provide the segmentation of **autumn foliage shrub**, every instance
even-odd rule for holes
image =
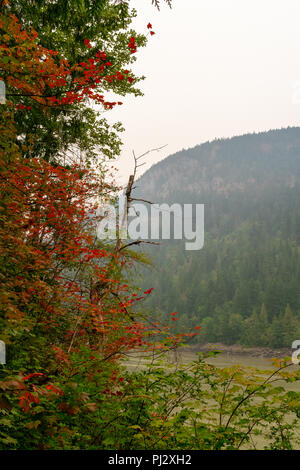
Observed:
[[[107,110],[123,103],[105,100],[103,90],[111,89],[127,93],[135,80],[130,72],[113,63],[105,51],[95,50],[87,37],[82,43],[82,50],[92,51],[88,60],[72,64],[57,51],[43,47],[34,28],[27,30],[12,12],[9,2],[1,0],[0,7],[0,78],[6,83],[7,103],[1,106],[0,129],[0,280],[0,338],[6,343],[7,364],[0,367],[0,448],[29,449],[73,448],[105,445],[95,434],[119,416],[122,380],[119,360],[127,353],[137,348],[150,349],[154,347],[153,337],[167,335],[163,347],[180,342],[180,335],[172,338],[156,324],[144,321],[137,313],[131,314],[132,306],[142,299],[132,292],[122,271],[130,258],[125,249],[121,256],[112,242],[98,240],[96,236],[97,212],[100,199],[111,199],[115,191],[114,185],[110,184],[104,166],[91,166],[88,159],[69,159],[67,164],[58,151],[48,158],[51,141],[47,142],[43,152],[38,154],[40,129],[52,126],[53,120],[75,111],[81,112],[90,99]],[[135,52],[142,39],[136,39],[130,31],[128,43],[126,59]],[[58,128],[53,128],[54,136]]]
[[[67,24],[64,2],[58,2],[60,9],[52,12],[53,2],[45,2],[54,28],[40,32],[44,42],[53,41],[63,49],[45,47],[33,25],[39,21],[39,5],[32,6],[32,19],[26,2],[11,2],[0,0],[0,79],[6,83],[6,104],[0,104],[0,338],[6,344],[7,362],[0,366],[0,449],[142,449],[237,448],[249,441],[253,429],[258,423],[276,424],[272,446],[290,447],[292,429],[280,421],[284,412],[298,413],[298,395],[279,393],[283,406],[270,399],[273,393],[262,380],[246,377],[243,370],[217,372],[202,360],[189,366],[169,369],[154,360],[163,353],[177,348],[184,338],[195,333],[172,335],[168,328],[142,314],[139,305],[152,288],[138,295],[127,281],[127,269],[138,256],[126,250],[117,250],[115,241],[99,240],[96,236],[99,200],[114,200],[116,187],[109,177],[103,159],[112,157],[113,150],[118,150],[117,125],[112,130],[102,119],[100,136],[96,112],[88,106],[91,101],[105,111],[121,105],[122,101],[105,99],[106,91],[140,94],[133,87],[138,80],[126,66],[146,39],[129,29],[130,19],[127,2],[91,1],[91,9],[76,10],[79,2],[74,1],[74,13],[67,21],[77,21],[78,38],[70,45],[65,40]],[[82,37],[89,15],[97,15],[105,8],[103,33],[107,51],[96,47],[99,24]],[[137,372],[128,372],[122,360],[134,352],[152,358],[152,362]],[[248,401],[254,394],[266,401],[260,408]],[[103,150],[97,165],[93,159],[97,146]],[[22,12],[27,28],[16,16],[16,11]],[[290,381],[299,379],[295,374],[283,378]],[[155,34],[149,22],[150,37]],[[52,36],[52,30],[57,32],[57,39]],[[176,322],[174,311],[170,318]],[[237,410],[242,411],[237,419]]]

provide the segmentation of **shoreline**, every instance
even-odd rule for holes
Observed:
[[[183,348],[184,351],[189,352],[195,353],[200,352],[207,352],[215,350],[221,351],[220,357],[221,356],[229,355],[233,356],[235,355],[249,357],[274,358],[276,357],[278,358],[291,357],[292,349],[287,348],[273,349],[265,347],[255,347],[247,348],[237,344],[231,345],[227,345],[220,343],[206,343],[204,344],[193,344],[187,348]]]

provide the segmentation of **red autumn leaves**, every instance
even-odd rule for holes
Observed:
[[[37,377],[45,375],[42,373],[32,373],[30,374],[29,375],[22,378],[23,381],[27,381],[31,379]]]
[[[131,37],[129,41],[128,46],[132,54],[136,52],[137,49],[136,48],[135,38],[133,37]]]
[[[27,413],[28,412],[30,411],[30,405],[31,403],[35,403],[35,404],[39,403],[39,398],[35,395],[29,392],[27,392],[19,398],[19,405],[22,410]]]
[[[56,339],[49,342],[49,353],[58,368],[65,372],[58,378],[63,381],[73,365],[72,352],[78,353],[83,343],[88,349],[88,356],[93,363],[106,360],[113,362],[129,351],[142,347],[146,349],[161,349],[181,342],[184,335],[168,336],[164,343],[153,343],[156,336],[169,335],[169,327],[153,322],[136,321],[131,315],[130,308],[144,298],[131,293],[129,286],[113,275],[127,263],[128,258],[116,255],[113,248],[108,249],[96,248],[94,235],[85,229],[85,222],[96,210],[95,198],[99,196],[107,197],[111,189],[108,185],[103,185],[98,175],[91,170],[75,164],[67,168],[47,162],[40,158],[23,159],[22,148],[13,145],[17,139],[14,127],[12,110],[8,109],[8,116],[2,133],[5,149],[0,155],[1,176],[0,191],[5,197],[3,201],[4,216],[0,234],[5,250],[5,256],[13,265],[13,270],[6,276],[1,302],[5,307],[5,322],[15,327],[23,322],[29,332],[39,325],[39,334]],[[122,102],[108,102],[99,91],[100,84],[127,82],[132,83],[136,80],[129,75],[129,70],[115,70],[114,59],[102,50],[82,62],[71,65],[64,59],[60,59],[58,51],[48,50],[39,45],[36,32],[26,33],[16,18],[8,14],[7,23],[0,26],[6,28],[8,38],[0,47],[0,66],[6,72],[8,88],[32,101],[36,108],[51,113],[51,107],[76,104],[88,98],[108,109]],[[27,375],[23,377],[18,398],[21,409],[27,413],[47,395],[60,399],[64,390],[46,380],[48,372],[32,372]],[[86,271],[83,280],[76,277],[70,279],[67,274],[80,271],[84,265]],[[128,46],[133,55],[137,49],[136,39],[131,35]],[[31,107],[19,102],[14,108],[18,111],[29,112]],[[74,413],[67,403],[59,403],[60,410]],[[86,38],[83,43],[87,49],[93,49],[90,41]],[[90,381],[95,380],[92,369],[87,371]],[[100,292],[93,288],[98,284],[106,286]],[[144,291],[145,296],[152,292],[153,288]],[[150,35],[155,34],[149,22]],[[109,380],[110,393],[114,393]],[[7,45],[11,43],[16,45],[12,48]],[[118,389],[117,397],[123,393]],[[36,387],[37,382],[45,385]],[[119,377],[119,385],[124,380]]]
[[[39,45],[37,41],[37,33],[33,30],[29,33],[23,30],[17,18],[9,13],[5,22],[0,20],[0,26],[6,33],[6,42],[0,46],[1,51],[0,60],[0,67],[6,71],[8,85],[18,90],[20,95],[29,97],[34,102],[43,106],[65,106],[81,102],[87,98],[103,105],[105,109],[111,109],[116,105],[123,104],[119,101],[107,101],[99,90],[99,86],[126,79],[131,84],[136,80],[128,75],[129,71],[110,72],[109,68],[113,66],[113,60],[107,60],[107,54],[102,51],[97,51],[94,56],[85,61],[71,66],[66,59],[57,59],[58,51],[49,50]],[[130,36],[128,46],[132,54],[136,53],[137,47],[135,36]],[[24,111],[32,108],[20,103],[14,107],[19,111]],[[93,48],[90,41],[86,37],[83,44],[89,49]],[[150,31],[150,35],[154,35],[151,23],[146,26]],[[25,77],[32,77],[29,81]],[[17,46],[12,47],[12,43]]]
[[[136,53],[137,49],[136,42],[135,38],[132,35],[129,40],[128,46],[132,54],[135,53]],[[155,34],[156,33],[152,31],[152,24],[149,22],[147,26],[147,27],[150,31],[150,34],[151,36]]]
[[[81,102],[87,98],[103,105],[107,110],[122,102],[114,102],[105,100],[103,93],[99,92],[99,88],[102,84],[105,89],[105,83],[113,83],[124,78],[125,72],[111,73],[109,69],[112,65],[112,61],[107,60],[107,53],[99,51],[83,63],[70,65],[66,59],[58,59],[58,52],[44,48],[38,42],[37,33],[33,30],[29,33],[23,29],[19,21],[14,15],[9,14],[0,18],[0,27],[3,31],[4,43],[0,44],[0,68],[5,71],[6,79],[6,84],[16,90],[20,96],[27,96],[38,105],[46,106],[65,106]],[[14,108],[19,111],[24,111],[31,108],[20,102]],[[136,52],[136,45],[133,37],[130,41],[131,53]],[[89,49],[93,48],[90,41],[86,38],[83,44]],[[127,77],[128,82],[133,84],[133,77]]]
[[[148,29],[151,30],[152,28],[152,24],[149,22],[147,26]],[[151,36],[155,34],[155,32],[151,31],[150,32],[150,34]]]
[[[91,48],[92,47],[89,40],[88,39],[84,39],[84,45],[85,43],[86,47]]]

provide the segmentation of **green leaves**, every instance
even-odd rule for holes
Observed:
[[[135,34],[137,46],[142,47],[146,44],[145,36],[128,29],[135,13],[130,11],[127,3],[114,4],[107,0],[78,1],[74,0],[51,2],[35,2],[33,6],[22,0],[15,0],[10,6],[10,11],[22,20],[23,27],[28,29],[32,27],[37,31],[39,41],[42,46],[54,51],[59,51],[59,58],[68,60],[69,64],[86,63],[99,51],[106,51],[107,61],[111,63],[109,74],[113,75],[124,69],[129,69],[136,59],[130,52],[127,44],[129,35]],[[120,154],[121,146],[120,134],[123,130],[119,123],[110,125],[103,115],[104,108],[92,109],[87,96],[81,104],[71,106],[67,105],[44,109],[34,106],[30,98],[22,97],[22,103],[33,107],[30,112],[24,111],[16,115],[17,132],[28,149],[24,156],[28,158],[37,157],[66,164],[66,155],[70,158],[70,151],[77,154],[77,158],[96,165],[102,165],[104,160],[114,158]],[[101,80],[98,84],[93,83],[95,93],[102,94],[107,91],[123,96],[129,93],[139,96],[142,92],[125,80]],[[68,83],[63,90],[52,90],[56,98],[60,98],[68,89]],[[20,97],[11,96],[12,104],[19,103]],[[84,40],[91,42],[91,49],[85,46]],[[130,72],[136,84],[142,78],[134,77]],[[4,57],[4,61],[9,61],[9,57]],[[72,79],[77,75],[73,72]]]

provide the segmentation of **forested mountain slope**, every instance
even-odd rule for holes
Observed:
[[[289,128],[256,134],[249,134],[229,139],[220,139],[178,152],[152,167],[138,181],[134,195],[158,203],[205,203],[205,246],[199,251],[185,251],[183,241],[161,241],[160,247],[151,247],[146,250],[153,260],[154,266],[152,270],[146,269],[141,272],[142,287],[154,287],[156,293],[147,302],[147,307],[157,316],[169,319],[170,312],[178,311],[177,327],[179,331],[186,327],[201,324],[199,341],[221,341],[228,344],[239,343],[250,346],[290,347],[292,340],[300,338],[300,128]]]

